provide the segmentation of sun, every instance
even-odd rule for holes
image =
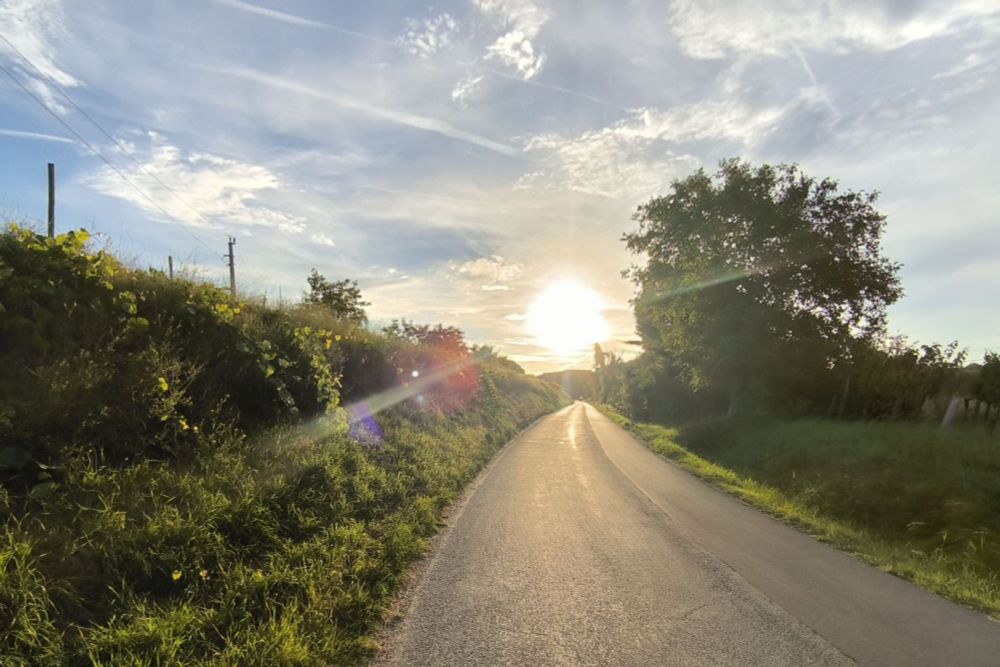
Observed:
[[[610,328],[601,313],[604,305],[599,295],[591,289],[574,280],[562,280],[551,284],[537,296],[527,312],[526,327],[528,332],[540,346],[547,348],[556,354],[566,356],[587,351],[595,343],[606,341]]]

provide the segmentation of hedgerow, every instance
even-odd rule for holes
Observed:
[[[400,326],[383,335],[317,307],[271,308],[249,301],[230,302],[229,294],[210,285],[127,267],[109,254],[89,249],[85,232],[75,232],[49,239],[12,225],[0,240],[0,665],[222,664],[319,665],[356,663],[372,652],[371,633],[447,503],[518,427],[566,401],[556,386],[536,380],[487,349],[468,351],[456,330]],[[415,370],[441,379],[404,393],[394,406],[365,417],[375,425],[360,438],[342,401],[364,408],[367,399],[405,388]],[[446,350],[434,342],[444,334],[457,344]]]

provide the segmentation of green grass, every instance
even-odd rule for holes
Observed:
[[[500,398],[493,405],[479,404],[452,415],[398,411],[380,416],[384,442],[363,444],[350,439],[333,420],[273,432],[252,442],[236,440],[206,451],[185,467],[149,460],[125,467],[103,467],[83,458],[70,465],[60,489],[43,502],[27,502],[16,521],[9,515],[0,539],[0,664],[187,665],[324,665],[361,663],[373,650],[371,637],[409,564],[423,551],[424,539],[435,531],[442,510],[520,425],[558,406],[561,396],[532,378],[505,378],[507,383],[522,383],[517,403]]]
[[[859,423],[816,421],[763,421],[729,425],[714,423],[678,429],[652,424],[635,423],[604,407],[605,414],[640,437],[652,449],[692,473],[746,502],[816,537],[926,589],[1000,618],[1000,443],[982,431],[962,430],[943,432],[931,425],[908,423]]]

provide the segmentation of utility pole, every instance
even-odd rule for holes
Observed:
[[[50,162],[48,165],[48,215],[47,217],[48,225],[47,229],[49,238],[54,238],[55,234],[55,164]]]
[[[230,236],[228,240],[228,263],[230,278],[230,289],[231,301],[235,303],[236,299],[236,283],[235,270],[234,247],[236,240],[235,238]]]
[[[174,275],[173,274],[173,260],[172,256],[168,256],[168,276],[170,280],[173,280]]]

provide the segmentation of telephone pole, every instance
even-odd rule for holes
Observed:
[[[48,225],[47,229],[49,238],[54,238],[55,232],[55,164],[50,162],[48,165],[48,218],[47,216]]]
[[[228,263],[230,278],[230,289],[231,301],[235,303],[236,299],[236,281],[235,270],[234,247],[236,240],[235,238],[230,236],[228,240]]]

